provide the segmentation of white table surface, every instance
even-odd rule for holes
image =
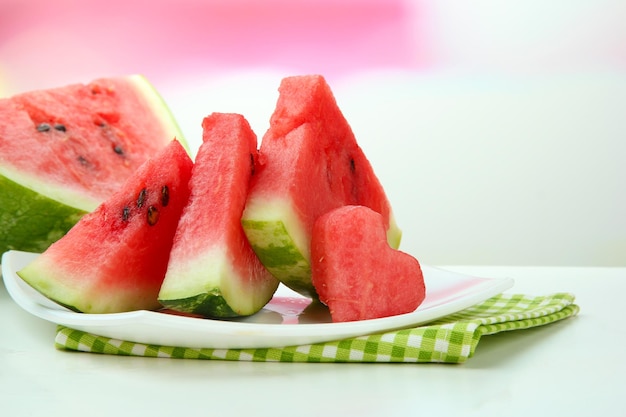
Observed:
[[[54,348],[55,325],[32,316],[19,308],[0,284],[0,416],[184,416],[189,415],[240,416],[410,416],[414,415],[511,416],[626,416],[623,400],[626,393],[626,331],[621,317],[626,289],[626,268],[522,267],[457,266],[444,268],[485,277],[512,277],[517,281],[511,292],[540,295],[555,292],[572,292],[582,310],[577,317],[543,327],[482,337],[474,357],[461,365],[425,364],[325,364],[259,363],[122,357],[59,351]]]

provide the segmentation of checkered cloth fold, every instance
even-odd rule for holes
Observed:
[[[355,362],[462,363],[472,356],[482,336],[505,331],[524,329],[548,324],[576,315],[580,309],[574,302],[574,295],[567,293],[557,293],[545,296],[531,296],[520,294],[501,294],[471,307],[424,326],[316,344],[275,348],[235,349],[194,348],[151,345],[114,339],[91,334],[62,326],[58,326],[55,345],[58,349],[117,355],[191,359],[251,361],[312,362]]]

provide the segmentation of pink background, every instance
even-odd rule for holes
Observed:
[[[377,0],[351,1],[233,0],[225,2],[192,0],[159,0],[136,2],[126,0],[90,1],[57,0],[53,1],[23,0],[4,0],[0,5],[0,71],[4,71],[6,88],[13,90],[60,84],[78,79],[109,74],[141,72],[156,82],[174,74],[225,72],[236,68],[258,67],[278,69],[293,73],[310,72],[323,73],[329,77],[344,75],[365,68],[395,68],[420,69],[428,65],[428,56],[421,30],[420,15],[414,13],[412,4],[401,0]]]

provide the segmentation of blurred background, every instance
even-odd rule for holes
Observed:
[[[0,96],[121,74],[142,73],[154,84],[171,108],[193,148],[201,142],[201,119],[213,111],[244,113],[260,138],[267,128],[281,78],[293,74],[320,73],[327,78],[344,113],[388,193],[404,235],[401,249],[432,265],[573,265],[626,266],[626,7],[624,0],[483,1],[335,0],[232,0],[227,2],[192,0],[153,0],[149,2],[73,0],[0,0]]]

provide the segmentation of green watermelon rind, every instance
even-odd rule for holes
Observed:
[[[284,285],[301,294],[309,296],[314,296],[308,277],[311,273],[310,259],[304,256],[305,252],[299,250],[282,220],[268,221],[242,220],[243,227],[253,249],[266,269],[274,276],[278,278]]]
[[[50,244],[63,236],[87,211],[66,205],[16,183],[5,176],[0,175],[0,207],[3,207],[0,211],[0,254],[10,250],[17,250],[40,253],[44,251]]]
[[[310,243],[307,239],[304,223],[298,218],[292,205],[280,199],[273,200],[252,199],[248,202],[241,221],[245,233],[253,249],[267,270],[286,286],[300,294],[317,300],[317,293],[311,279]],[[390,225],[387,231],[387,241],[392,248],[399,249],[402,234],[395,221],[394,216],[390,213]]]
[[[186,298],[171,300],[171,299],[159,301],[165,308],[177,311],[200,315],[204,317],[215,317],[224,318],[239,317],[240,315],[233,310],[220,292],[219,287],[203,293]]]
[[[170,288],[163,288],[159,296],[158,301],[164,308],[182,312],[200,315],[204,317],[221,318],[232,318],[252,315],[260,310],[270,299],[276,288],[266,291],[259,291],[258,295],[266,294],[269,296],[262,300],[251,303],[240,304],[238,301],[251,299],[251,297],[242,296],[243,290],[234,291],[232,296],[224,292],[224,287],[221,283],[228,278],[221,279],[221,273],[217,272],[212,277],[210,272],[209,272],[204,274],[204,281],[202,286],[187,285],[185,293],[178,293]],[[207,281],[212,283],[207,285]]]
[[[0,178],[19,185],[24,189],[40,195],[44,198],[54,201],[61,205],[74,208],[77,210],[85,212],[91,212],[97,207],[100,201],[89,197],[77,190],[73,190],[60,184],[54,184],[43,182],[35,175],[14,169],[6,165],[0,166]],[[5,194],[3,188],[0,194]],[[0,211],[6,211],[3,207]],[[0,198],[6,198],[1,195]],[[6,214],[11,214],[11,211]]]
[[[253,250],[266,269],[283,284],[293,290],[305,296],[315,297],[316,293],[310,279],[311,272],[310,257],[310,244],[307,240],[304,225],[296,215],[293,206],[290,202],[279,198],[274,199],[250,198],[247,203],[241,221],[244,232]]]
[[[203,251],[201,256],[183,261],[171,258],[167,275],[158,297],[158,301],[166,308],[177,311],[201,315],[206,317],[227,318],[251,315],[255,313],[270,300],[279,282],[270,285],[264,290],[246,285],[246,279],[242,278],[232,279],[238,274],[233,269],[225,248],[217,246],[212,249]]]

